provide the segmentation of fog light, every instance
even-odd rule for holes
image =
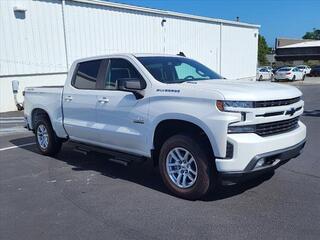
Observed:
[[[265,158],[260,159],[256,164],[255,167],[256,168],[262,167],[265,163]]]

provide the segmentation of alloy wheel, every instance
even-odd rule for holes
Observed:
[[[166,167],[167,173],[170,178],[170,179],[177,187],[182,188],[188,188],[193,186],[196,181],[197,177],[197,171],[198,171],[196,162],[194,158],[191,153],[187,150],[181,147],[176,147],[171,150],[167,155],[166,160]]]

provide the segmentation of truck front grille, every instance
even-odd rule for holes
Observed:
[[[291,131],[298,127],[299,125],[298,126],[299,117],[296,117],[291,119],[273,122],[264,123],[253,125],[230,126],[228,128],[228,132],[229,134],[236,133],[253,133],[257,134],[261,136],[267,136],[279,134]]]
[[[297,117],[287,120],[285,120],[274,122],[259,124],[256,125],[256,134],[260,135],[261,136],[268,136],[272,135],[279,134],[291,131],[297,128],[298,126],[299,117]]]
[[[300,97],[297,97],[295,98],[290,99],[276,100],[262,101],[258,101],[254,102],[254,107],[257,108],[270,107],[283,106],[293,104],[300,101]]]

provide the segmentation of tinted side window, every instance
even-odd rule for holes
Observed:
[[[96,84],[98,76],[100,65],[102,61],[103,60],[92,60],[94,61],[90,61],[79,63],[76,75],[73,82],[73,86],[79,89],[96,89]]]
[[[124,59],[110,59],[110,63],[109,70],[106,76],[104,88],[107,89],[117,89],[117,80],[125,78],[134,78],[143,79],[140,74],[132,64],[128,61]]]

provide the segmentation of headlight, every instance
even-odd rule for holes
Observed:
[[[255,125],[250,125],[246,126],[229,126],[228,129],[228,133],[252,133],[256,132],[256,128]]]
[[[247,101],[227,101],[217,100],[216,103],[217,108],[221,111],[228,111],[228,108],[253,108],[253,102]]]

